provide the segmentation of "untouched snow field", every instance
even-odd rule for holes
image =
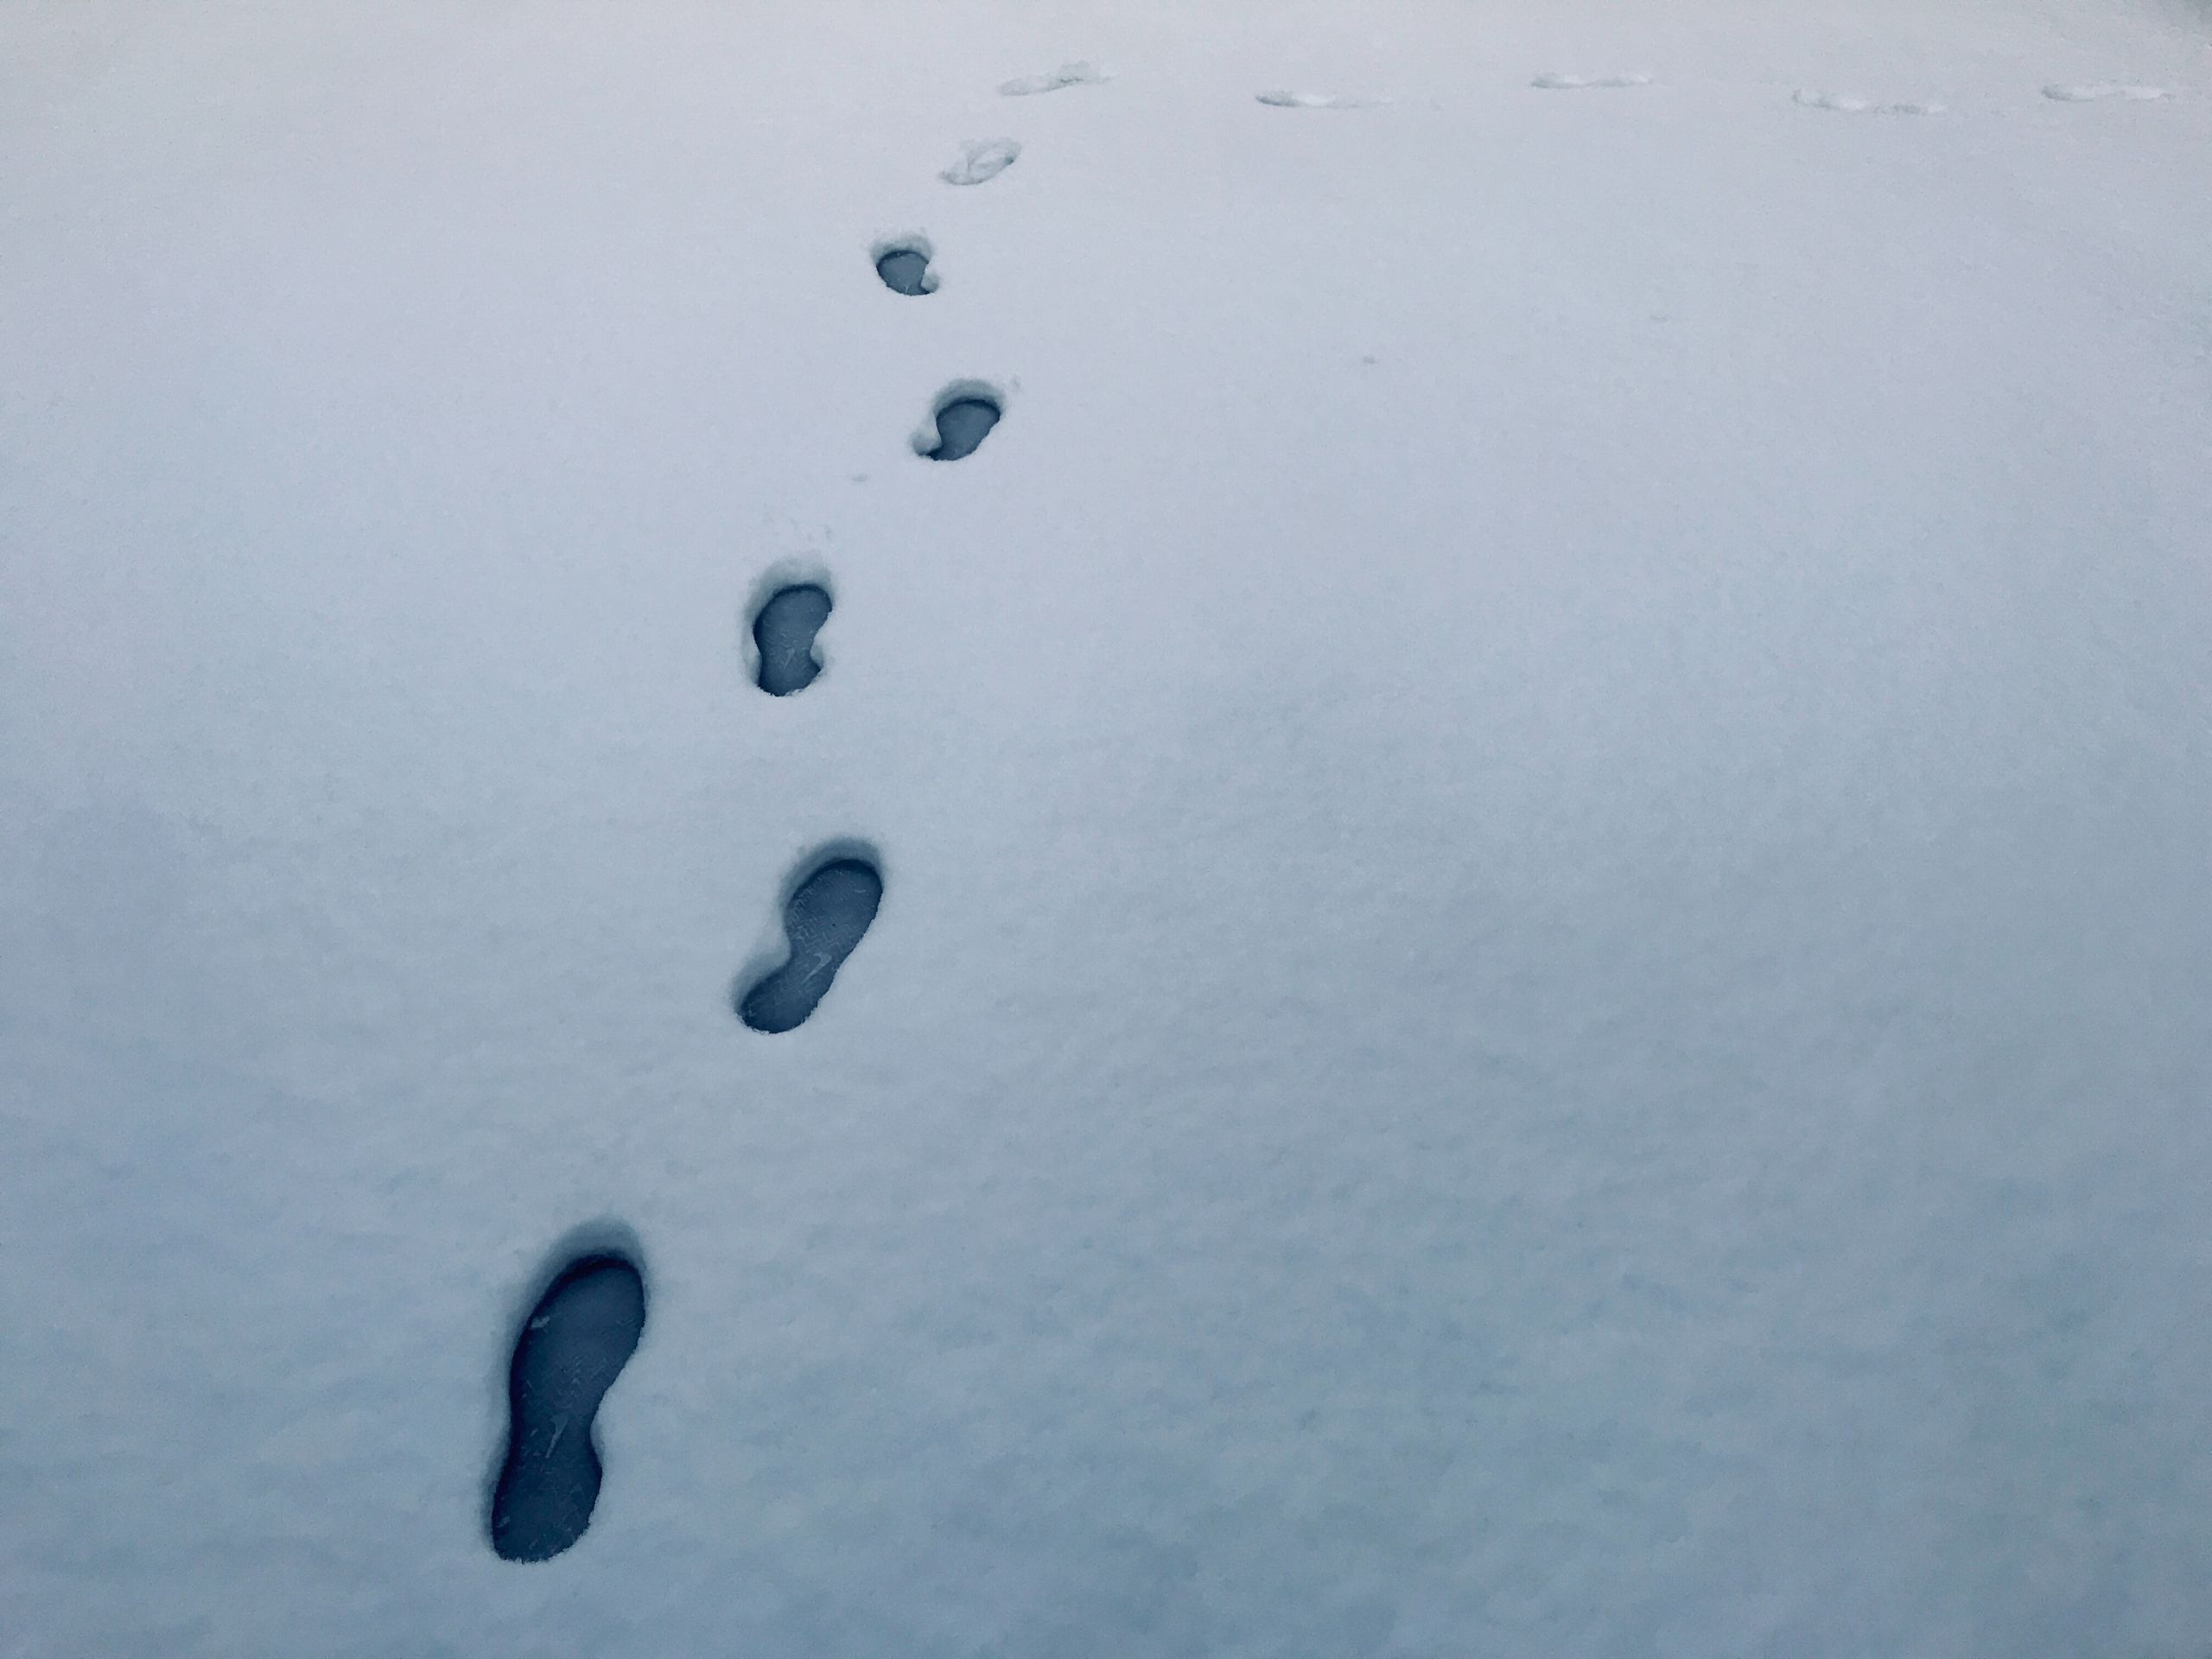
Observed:
[[[2202,1659],[2212,1613],[2212,6],[2126,0],[1362,3],[217,3],[11,0],[0,35],[0,1653],[28,1658],[1139,1659],[1141,1656]],[[547,1562],[503,1560],[486,1534],[518,1332],[563,1266],[601,1253],[643,1275],[643,1335],[591,1424],[606,1472],[587,1533]],[[803,1025],[751,1030],[733,1004],[785,954],[779,908],[814,866],[878,873],[880,906]],[[771,696],[747,627],[779,585],[829,597],[814,683]],[[964,459],[927,460],[928,422],[963,397],[1002,416]],[[925,251],[934,290],[893,292],[874,262]],[[1004,139],[1012,162],[964,188],[939,175]]]

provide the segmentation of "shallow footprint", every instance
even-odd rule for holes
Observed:
[[[2083,102],[2120,99],[2129,101],[2154,101],[2170,98],[2172,94],[2168,88],[2142,84],[2111,82],[2046,85],[2043,94],[2050,100],[2064,102]]]
[[[1933,102],[1883,102],[1856,95],[1801,89],[1793,95],[1793,101],[1802,107],[1850,113],[1912,116],[1942,115],[1948,112],[1944,105]]]
[[[736,1004],[741,1019],[750,1028],[771,1034],[795,1029],[812,1014],[830,988],[837,972],[867,932],[880,906],[884,885],[875,867],[860,858],[848,856],[825,863],[807,877],[786,900],[782,921],[790,948],[787,961],[745,990]]]
[[[933,408],[931,420],[912,441],[917,454],[937,461],[952,461],[963,459],[976,452],[1002,416],[1002,407],[995,393],[977,383],[961,383],[941,393]]]
[[[960,157],[938,175],[944,181],[957,186],[976,186],[995,177],[1018,160],[1022,147],[1018,141],[1010,138],[970,141],[963,145]]]
[[[1620,73],[1591,75],[1553,73],[1541,73],[1534,78],[1529,85],[1535,89],[1554,90],[1624,89],[1648,86],[1653,82],[1649,73],[1631,72]]]
[[[1077,86],[1101,84],[1110,78],[1091,62],[1079,60],[1062,64],[1057,69],[1042,73],[1020,77],[1001,83],[997,89],[1003,97],[1032,96]]]
[[[1387,99],[1344,94],[1333,94],[1282,89],[1262,91],[1255,95],[1257,102],[1273,107],[1309,109],[1362,109],[1379,107],[1389,103]]]
[[[827,589],[813,582],[783,587],[772,594],[755,618],[753,632],[760,654],[759,686],[773,696],[786,696],[811,685],[823,667],[814,651],[814,640],[834,607]]]
[[[637,1346],[646,1316],[644,1287],[638,1268],[619,1255],[597,1253],[567,1266],[536,1306],[517,1339],[509,1376],[510,1429],[506,1455],[493,1490],[488,1526],[494,1550],[506,1560],[538,1561],[557,1555],[575,1543],[588,1528],[604,1473],[593,1438],[593,1426],[602,1400]]]

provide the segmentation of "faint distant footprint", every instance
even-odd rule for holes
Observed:
[[[2171,98],[2171,89],[2149,85],[2112,82],[2047,85],[2043,90],[2044,95],[2051,100],[2074,103],[2113,99],[2133,101],[2151,101]]]
[[[1062,64],[1054,70],[1039,74],[1020,77],[1001,83],[997,89],[1001,95],[1012,97],[1036,95],[1076,86],[1101,84],[1111,78],[1090,62],[1079,60]]]
[[[1328,94],[1292,90],[1268,90],[1255,94],[1260,104],[1274,107],[1311,109],[1353,109],[1379,107],[1390,102],[1388,99],[1344,94]]]
[[[1881,102],[1857,95],[1821,92],[1802,89],[1795,92],[1793,101],[1802,106],[1843,112],[1909,116],[1937,115],[1948,112],[1942,104],[1932,102]]]
[[[928,238],[917,235],[879,241],[871,250],[871,260],[879,276],[887,287],[903,296],[918,296],[934,293],[939,285],[938,276],[930,269],[934,250]]]
[[[816,638],[834,607],[827,588],[812,582],[781,586],[769,597],[754,619],[752,632],[759,652],[760,669],[756,683],[774,696],[788,696],[810,685],[823,670],[814,648]]]
[[[981,381],[963,381],[946,387],[934,401],[930,416],[913,436],[912,446],[918,454],[934,461],[955,461],[974,454],[1001,418],[1004,403],[995,389]]]
[[[1633,73],[1588,75],[1548,73],[1537,75],[1530,83],[1532,87],[1544,90],[1618,89],[1646,86],[1653,83],[1649,73]]]
[[[594,1440],[594,1422],[602,1400],[637,1346],[646,1315],[644,1286],[637,1268],[619,1255],[594,1254],[569,1263],[537,1304],[516,1340],[509,1375],[510,1430],[506,1453],[493,1490],[488,1525],[493,1547],[506,1560],[538,1561],[557,1555],[575,1543],[588,1528],[602,1482],[602,1467]]]
[[[770,1033],[787,1033],[807,1020],[827,994],[839,969],[865,936],[877,912],[884,887],[875,864],[861,855],[838,855],[816,865],[791,891],[784,904],[782,923],[789,953],[781,963],[741,990],[735,1003],[741,1020],[751,1029]]]
[[[960,157],[938,175],[948,183],[958,186],[975,186],[993,179],[1010,167],[1019,156],[1022,148],[1018,141],[1009,138],[969,141],[963,144]]]

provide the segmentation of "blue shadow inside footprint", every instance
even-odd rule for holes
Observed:
[[[539,1300],[518,1336],[509,1376],[510,1428],[507,1452],[493,1491],[488,1531],[496,1554],[511,1561],[542,1561],[574,1546],[588,1528],[604,1475],[592,1431],[600,1404],[639,1344],[646,1314],[644,1285],[637,1268],[621,1256],[594,1254],[569,1264]]]
[[[783,925],[790,947],[789,959],[741,994],[736,1008],[744,1024],[756,1031],[779,1034],[796,1028],[812,1014],[830,988],[836,973],[869,928],[878,911],[883,889],[880,876],[872,865],[858,858],[843,857],[824,864],[804,880],[785,905]]]
[[[920,296],[933,291],[936,284],[929,278],[929,257],[917,249],[901,247],[885,252],[876,262],[876,272],[887,288],[902,296]]]
[[[759,686],[773,696],[785,696],[806,688],[818,677],[822,666],[814,652],[814,639],[831,612],[833,603],[828,592],[819,585],[808,583],[782,588],[771,597],[754,620],[753,637],[760,652]]]
[[[918,451],[932,461],[956,461],[974,454],[1001,419],[1001,409],[995,400],[977,395],[964,395],[949,400],[938,407],[935,414],[935,444],[918,443]]]

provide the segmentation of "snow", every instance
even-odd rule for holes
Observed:
[[[999,90],[1002,96],[1015,97],[1031,96],[1079,86],[1101,84],[1112,78],[1094,65],[1081,60],[1061,64],[1053,71],[1013,78],[1001,84]]]
[[[2116,99],[2135,101],[2153,101],[2171,96],[2167,89],[2145,85],[2108,82],[2094,82],[2080,85],[2051,85],[2044,89],[2045,96],[2061,102],[2082,102]]]
[[[976,186],[996,177],[1018,159],[1021,149],[1019,142],[1011,138],[970,140],[963,143],[959,156],[939,175],[945,182],[957,186]]]
[[[1807,107],[1845,112],[1900,115],[1940,115],[1947,112],[1944,105],[1936,103],[1904,101],[1880,102],[1853,94],[1801,89],[1794,94],[1794,101]]]
[[[1529,83],[1532,87],[1545,90],[1626,89],[1651,85],[1652,76],[1643,72],[1631,71],[1599,75],[1579,74],[1547,72],[1534,78]]]
[[[1376,107],[1387,100],[1357,94],[1327,93],[1288,90],[1268,90],[1255,94],[1256,102],[1275,107],[1309,109],[1362,109]]]
[[[2212,1633],[2212,55],[2204,8],[2138,0],[1182,4],[737,7],[16,0],[0,21],[0,1652],[13,1656],[1246,1656],[2191,1655]],[[651,1313],[595,1423],[606,1481],[582,1541],[543,1565],[500,1560],[485,1532],[516,1333],[562,1262],[606,1249],[639,1266]],[[802,862],[833,845],[870,849],[881,909],[805,1024],[766,1036],[731,1007]],[[817,682],[787,698],[756,687],[747,631],[774,570],[832,594]],[[913,454],[917,415],[967,383],[1002,391],[1004,420],[956,464]],[[965,138],[1002,130],[1022,155],[986,189],[937,176]],[[1942,120],[1853,121],[1796,104],[1796,91],[1945,105]],[[925,235],[938,289],[891,293],[870,250]],[[1082,60],[1115,71],[1077,95],[1003,99],[1007,79]],[[1255,104],[1269,86],[1390,101],[1311,118]],[[1531,79],[1634,72],[1636,92],[1564,99]]]

